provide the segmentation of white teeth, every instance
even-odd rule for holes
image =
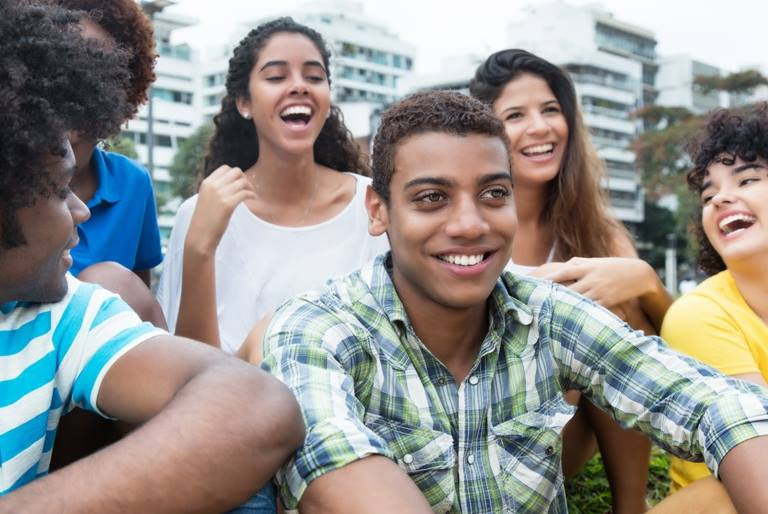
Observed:
[[[438,256],[440,259],[451,264],[463,266],[472,266],[480,263],[483,259],[483,254],[476,255],[444,255]]]
[[[719,228],[724,234],[728,234],[736,231],[742,229],[746,228],[750,225],[756,222],[756,217],[748,215],[739,213],[740,214],[734,214],[722,219],[719,223]],[[747,226],[739,225],[735,227],[729,226],[735,222],[743,222],[748,224]]]
[[[538,145],[528,147],[522,150],[522,153],[526,155],[537,155],[550,152],[554,149],[554,144],[550,143],[546,144]]]
[[[302,106],[299,105],[295,106],[290,106],[281,111],[280,116],[297,115],[295,114],[301,115],[305,115],[310,116],[312,112],[310,106]]]

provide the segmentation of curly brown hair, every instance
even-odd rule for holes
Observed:
[[[43,159],[50,155],[61,156],[65,154],[65,135],[67,130],[76,130],[92,137],[92,108],[104,111],[102,124],[115,130],[122,124],[126,104],[125,93],[129,78],[126,66],[127,55],[120,51],[106,51],[83,40],[77,24],[82,14],[51,6],[38,6],[15,0],[0,0],[0,84],[0,236],[0,249],[22,245],[25,241],[16,216],[17,209],[33,205],[40,198],[52,193],[48,174],[41,164]]]
[[[89,18],[106,31],[115,41],[118,46],[130,53],[128,65],[131,76],[131,81],[127,91],[128,102],[133,106],[131,116],[135,115],[140,105],[147,100],[149,87],[156,78],[154,70],[156,58],[155,44],[153,27],[149,19],[135,0],[52,0],[57,4],[68,9],[84,11],[88,13]]]
[[[301,34],[310,39],[321,55],[330,80],[330,53],[322,37],[318,32],[287,17],[281,17],[265,23],[252,30],[237,46],[230,61],[226,81],[226,94],[222,101],[221,111],[213,118],[215,128],[203,165],[203,176],[207,176],[221,165],[228,165],[246,170],[258,160],[259,154],[258,134],[252,121],[244,119],[237,109],[236,98],[247,98],[250,73],[258,58],[259,52],[273,35],[283,32]],[[314,144],[314,158],[317,163],[339,171],[351,171],[367,174],[369,168],[351,134],[344,124],[340,109],[332,105],[330,114]]]
[[[466,95],[449,91],[433,91],[414,94],[390,106],[382,115],[379,129],[374,139],[372,158],[372,189],[388,203],[390,196],[389,186],[395,170],[394,158],[397,146],[411,136],[428,132],[436,132],[459,135],[476,134],[499,138],[507,148],[508,140],[503,124],[486,105]]]
[[[610,214],[608,200],[600,182],[605,173],[603,164],[592,147],[579,110],[575,89],[568,75],[559,67],[529,52],[519,49],[507,49],[492,54],[478,68],[470,84],[470,95],[492,106],[509,82],[526,73],[532,74],[546,81],[561,107],[568,126],[568,142],[557,177],[549,182],[545,204],[541,214],[542,220],[552,224],[556,241],[555,259],[564,261],[572,257],[602,257],[613,255],[616,235],[631,238],[623,225]]]
[[[746,162],[753,162],[759,158],[768,159],[768,103],[763,102],[750,107],[738,109],[721,109],[713,113],[704,129],[688,144],[686,149],[693,163],[693,167],[688,171],[686,178],[690,190],[700,199],[703,183],[710,165],[720,162],[731,164],[737,157]],[[702,225],[702,209],[699,209],[693,224],[693,230],[698,243],[698,266],[705,273],[711,275],[726,269],[726,265],[707,238]]]

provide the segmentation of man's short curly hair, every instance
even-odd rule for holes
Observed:
[[[445,133],[460,136],[476,134],[499,138],[507,148],[508,140],[503,124],[484,103],[463,94],[447,91],[431,91],[412,95],[394,104],[383,113],[378,131],[374,139],[372,155],[372,187],[385,201],[389,201],[390,193],[389,186],[395,170],[394,158],[397,146],[409,137],[429,132]]]
[[[726,162],[739,158],[746,162],[753,162],[759,158],[768,159],[768,103],[761,103],[744,109],[720,109],[713,114],[704,129],[686,148],[694,165],[686,175],[689,188],[699,198],[709,168],[713,163]],[[699,244],[698,261],[699,268],[707,274],[713,274],[726,269],[725,264],[705,235],[702,224],[701,209],[699,209],[694,223],[694,230]]]
[[[51,6],[34,5],[18,0],[0,0],[0,84],[0,242],[0,249],[25,244],[15,214],[19,208],[33,205],[37,199],[50,193],[50,182],[46,170],[39,168],[43,159],[51,155],[64,156],[66,131],[73,129],[90,136],[92,129],[92,107],[107,113],[104,125],[119,128],[124,113],[116,112],[115,105],[125,104],[125,92],[129,79],[124,52],[118,51],[107,52],[87,42],[81,37],[77,23],[82,14]]]

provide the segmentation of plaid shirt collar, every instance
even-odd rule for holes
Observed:
[[[534,314],[530,307],[513,296],[509,291],[514,291],[518,278],[510,273],[506,273],[497,280],[489,298],[489,327],[487,335],[481,346],[478,358],[497,350],[502,341],[507,345],[507,349],[517,355],[524,350],[527,343],[523,338],[505,338],[504,334],[509,332],[507,323],[518,323],[522,325],[533,324]],[[404,306],[398,295],[392,279],[392,260],[391,251],[379,256],[360,271],[360,277],[379,306],[382,312],[396,329],[402,342],[416,341],[420,344],[418,337],[407,338],[408,333],[415,335]],[[401,345],[386,345],[384,349],[391,363],[400,369],[406,369],[411,358]]]

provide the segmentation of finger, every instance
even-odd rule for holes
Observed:
[[[565,266],[567,264],[560,262],[555,263],[547,263],[542,265],[535,268],[530,272],[530,276],[541,278],[545,278]]]
[[[581,267],[569,265],[564,265],[541,277],[559,283],[563,283],[580,280],[584,277],[586,270]]]
[[[571,290],[589,298],[595,300],[590,294],[593,290],[592,290],[591,286],[583,281],[575,281],[568,286]]]
[[[203,181],[204,182],[208,180],[214,181],[218,178],[228,173],[232,168],[227,165],[221,165],[208,175]]]

